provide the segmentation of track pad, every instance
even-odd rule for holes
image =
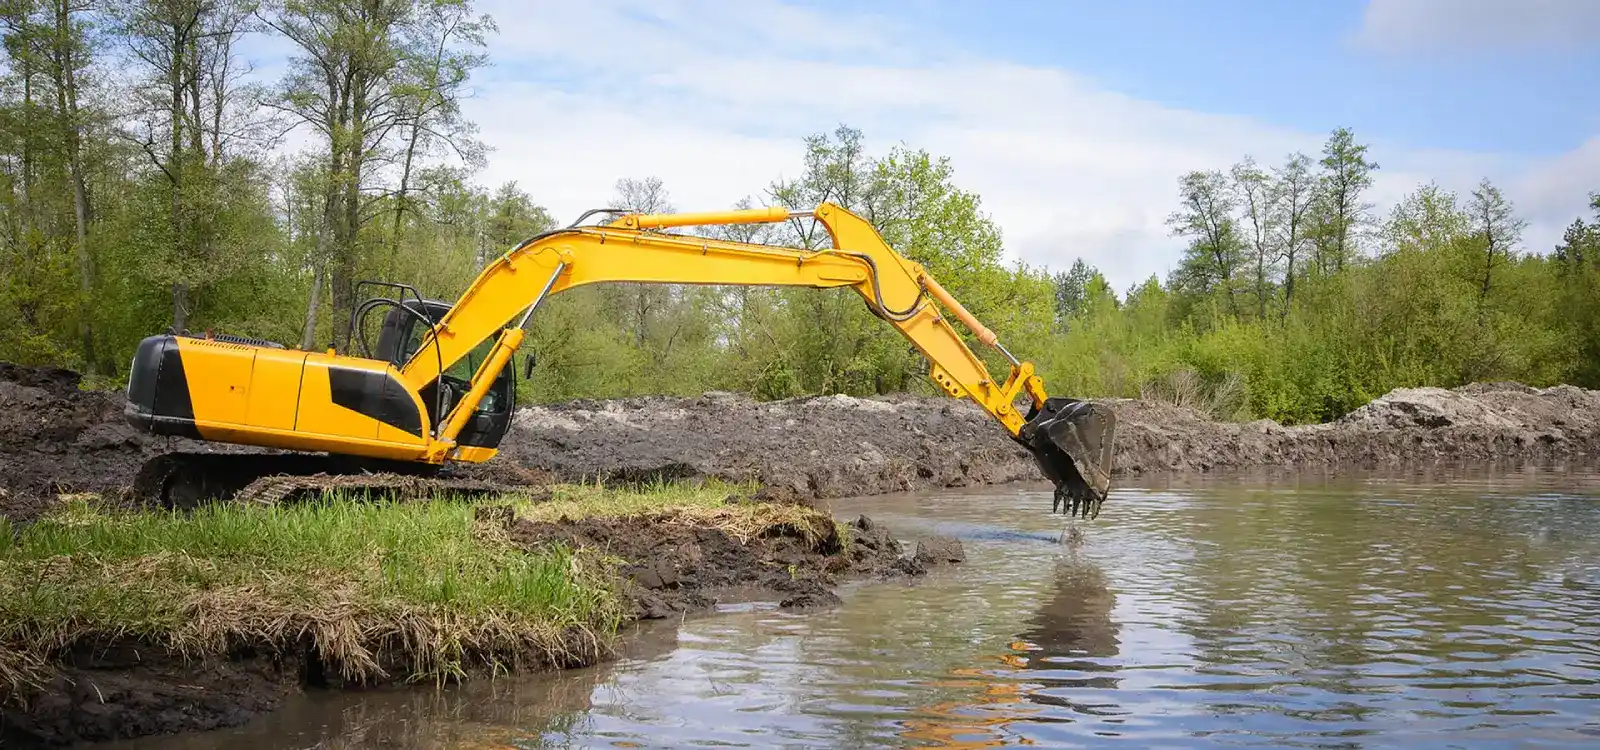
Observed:
[[[1116,416],[1109,408],[1075,399],[1058,397],[1046,399],[1043,407],[1032,409],[1018,437],[1032,452],[1044,473],[1056,486],[1052,511],[1089,519],[1096,518],[1109,491],[1115,438]]]

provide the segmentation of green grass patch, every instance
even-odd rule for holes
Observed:
[[[626,517],[647,514],[669,509],[709,509],[729,507],[729,499],[748,496],[756,489],[755,485],[710,480],[700,483],[658,481],[642,484],[607,485],[601,482],[552,485],[549,499],[520,502],[517,506],[519,515],[534,520],[579,519],[593,517]]]
[[[744,543],[778,526],[787,526],[799,531],[811,544],[838,534],[833,521],[825,512],[801,505],[740,501],[755,489],[755,485],[726,483],[713,480],[698,484],[661,482],[639,486],[609,487],[601,483],[552,486],[549,499],[519,502],[515,506],[517,515],[533,522],[553,522],[594,518],[637,518],[646,523],[674,523],[719,529]]]
[[[16,531],[0,519],[0,693],[36,682],[59,649],[91,639],[132,637],[190,656],[225,653],[231,643],[289,646],[310,641],[328,667],[346,680],[451,678],[477,665],[500,671],[530,662],[563,663],[597,657],[619,624],[621,608],[606,570],[559,546],[531,553],[517,548],[475,520],[471,503],[446,501],[388,504],[333,500],[276,507],[215,506],[190,513],[100,513],[81,501]]]

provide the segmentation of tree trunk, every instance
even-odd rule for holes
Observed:
[[[396,205],[392,223],[390,247],[390,269],[392,273],[400,251],[403,216],[407,209],[409,182],[413,168],[415,152],[422,123],[413,123],[412,132],[405,155],[396,198]]]
[[[202,125],[205,121],[203,115],[201,89],[202,73],[201,68],[203,63],[198,43],[192,35],[189,42],[188,77],[188,94],[190,109],[190,125],[189,130],[190,148],[197,164],[206,164],[204,134]]]
[[[1266,311],[1267,287],[1266,276],[1265,251],[1263,247],[1258,247],[1257,278],[1258,320],[1265,320]]]
[[[344,323],[353,312],[355,304],[354,296],[355,274],[358,268],[358,237],[360,225],[360,191],[366,154],[365,147],[367,108],[367,78],[363,71],[351,78],[350,93],[349,128],[343,145],[345,173],[340,188],[343,194],[340,222],[341,235],[335,264],[331,276],[332,287],[331,292],[335,316],[335,345],[339,353],[348,353],[350,342],[350,327]]]
[[[90,220],[90,210],[81,153],[81,136],[71,39],[71,21],[67,0],[59,0],[57,7],[57,91],[58,105],[65,122],[64,133],[68,159],[68,168],[74,205],[75,253],[79,274],[80,305],[78,322],[83,351],[84,375],[94,376],[99,372],[94,343],[94,329],[90,304],[94,283],[94,266],[87,239],[87,227]]]
[[[1494,225],[1488,223],[1486,261],[1478,300],[1477,311],[1478,325],[1481,331],[1485,323],[1487,299],[1491,288],[1492,271],[1495,260],[1495,242],[1493,237]]]
[[[320,305],[321,290],[324,282],[323,262],[317,261],[315,265],[313,281],[310,291],[306,317],[299,348],[303,351],[310,351],[314,345],[317,313]],[[325,241],[319,238],[319,245],[325,245]]]
[[[184,110],[182,77],[184,46],[175,42],[181,38],[181,30],[174,28],[173,60],[168,74],[170,130],[170,140],[166,174],[170,184],[170,229],[172,237],[174,256],[179,262],[178,273],[182,274],[187,255],[183,236],[184,232],[182,191],[183,159],[183,128]],[[174,329],[182,331],[185,325],[188,305],[188,284],[176,280],[171,287],[172,302],[174,313]]]
[[[180,281],[171,284],[171,295],[173,314],[173,330],[180,333],[186,331],[189,301],[188,296],[189,291],[188,285]]]
[[[1290,308],[1295,285],[1295,252],[1291,249],[1286,256],[1285,283],[1285,297],[1282,312],[1282,317],[1286,317]]]

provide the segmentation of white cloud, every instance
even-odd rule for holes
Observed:
[[[550,3],[489,6],[502,30],[491,44],[497,67],[468,110],[495,151],[482,179],[491,184],[513,179],[563,220],[608,201],[619,177],[660,176],[681,210],[716,210],[800,170],[801,137],[846,123],[859,127],[880,150],[900,141],[951,157],[960,185],[978,192],[1006,235],[1009,251],[1031,262],[1063,269],[1079,256],[1100,267],[1120,291],[1153,273],[1163,275],[1178,258],[1182,244],[1168,236],[1163,217],[1174,207],[1177,176],[1190,169],[1224,168],[1248,153],[1270,166],[1295,149],[1316,156],[1326,133],[1302,133],[1247,118],[1176,109],[1110,92],[1067,71],[971,58],[944,42],[909,44],[911,36],[886,21],[808,11],[765,0],[730,5],[679,0],[667,3]],[[1527,244],[1543,251],[1585,206],[1584,190],[1600,187],[1600,144],[1534,164],[1496,155],[1422,151],[1376,141],[1371,154],[1382,166],[1372,198],[1386,205],[1429,178],[1465,194],[1484,174],[1495,179],[1533,222]]]
[[[1371,49],[1396,53],[1481,52],[1487,50],[1564,50],[1593,44],[1600,33],[1600,4],[1591,0],[1370,0],[1355,40]]]

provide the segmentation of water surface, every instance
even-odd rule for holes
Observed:
[[[311,695],[248,727],[205,735],[130,743],[129,747],[636,747],[1127,746],[1485,747],[1600,746],[1600,472],[1528,471],[1489,477],[1437,473],[1403,477],[1214,477],[1120,486],[1077,546],[1056,543],[1066,522],[1050,513],[1046,486],[1010,487],[859,499],[833,504],[843,518],[864,512],[909,541],[935,532],[962,538],[969,561],[915,582],[848,585],[837,608],[793,615],[760,603],[649,628],[631,643],[627,658],[597,668],[474,685],[440,694],[425,690],[353,696]]]

